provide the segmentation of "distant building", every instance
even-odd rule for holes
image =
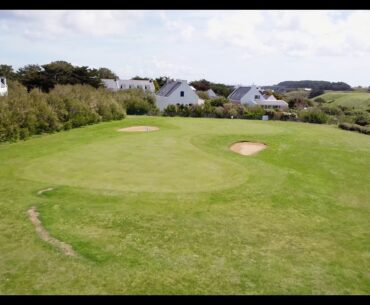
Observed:
[[[186,80],[176,79],[178,80],[171,80],[167,81],[165,85],[160,88],[156,95],[156,102],[157,106],[161,111],[171,104],[178,105],[182,104],[191,106],[192,105],[200,105],[204,103],[204,100],[200,99],[194,90],[189,85]]]
[[[110,79],[102,79],[102,81],[105,87],[110,90],[115,91],[121,90],[136,89],[141,89],[145,91],[153,92],[154,94],[155,90],[155,89],[153,81],[147,80],[126,80],[116,79],[118,80]]]
[[[7,96],[8,94],[8,90],[7,81],[5,77],[1,76],[0,77],[0,96]]]
[[[208,97],[212,99],[212,98],[216,98],[217,96],[215,92],[211,89],[210,89],[208,90],[207,91]]]
[[[282,100],[277,100],[273,95],[269,96],[263,94],[263,93],[259,87],[258,88],[254,85],[246,87],[247,86],[241,86],[235,89],[228,97],[231,102],[237,104],[243,104],[247,106],[260,106],[266,109],[270,108],[277,109],[281,109],[288,108],[288,104]]]

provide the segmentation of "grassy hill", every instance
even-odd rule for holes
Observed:
[[[370,107],[370,93],[364,92],[347,92],[329,91],[315,98],[317,98],[321,97],[322,98],[326,101],[328,105],[339,106],[339,105],[353,108],[352,107],[364,109],[369,109]]]
[[[370,191],[369,186],[370,136],[341,130],[334,126],[288,122],[130,116],[125,120],[98,124],[55,134],[35,137],[25,142],[0,144],[0,294],[370,294]],[[72,246],[77,256],[69,257],[39,237],[27,214],[30,207],[35,207],[42,223],[51,236]],[[242,140],[261,141],[268,147],[255,156],[241,156],[229,150],[231,143]],[[160,127],[159,131],[147,133],[122,133],[116,129],[134,125],[148,125]],[[42,194],[37,192],[49,188],[54,189]]]

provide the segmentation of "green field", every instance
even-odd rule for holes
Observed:
[[[324,99],[327,103],[327,105],[334,106],[344,106],[352,108],[352,107],[366,109],[370,109],[370,93],[354,91],[355,92],[343,92],[334,91],[330,92],[327,92],[313,99],[313,100],[320,97]]]
[[[39,136],[23,142],[0,145],[0,294],[370,294],[370,136],[341,130],[334,126],[290,122],[156,117],[129,117],[125,120],[100,124],[50,135]],[[42,223],[52,236],[71,245],[78,255],[72,258],[39,238],[26,213],[32,205],[38,209]],[[262,141],[269,146],[255,156],[242,156],[232,152],[227,147],[238,140]],[[116,129],[134,125],[157,125],[161,130],[148,133],[121,133]],[[38,191],[50,187],[55,190],[38,195]]]

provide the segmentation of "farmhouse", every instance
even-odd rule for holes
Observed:
[[[8,93],[8,89],[7,82],[5,77],[0,76],[0,96],[6,96]]]
[[[154,92],[155,88],[152,80],[126,80],[116,79],[118,80],[110,79],[102,79],[102,81],[106,88],[113,91],[123,90],[134,89],[141,89],[145,91]]]
[[[264,108],[270,108],[279,109],[288,108],[288,104],[282,100],[277,100],[273,95],[269,96],[263,94],[261,89],[256,87],[257,86],[253,85],[248,87],[242,86],[235,88],[233,92],[227,98],[233,103],[240,104],[244,104],[248,106],[261,106]]]
[[[162,110],[166,108],[170,104],[178,105],[182,104],[191,106],[196,104],[200,105],[204,103],[204,100],[200,99],[193,89],[189,85],[186,80],[176,79],[178,80],[170,80],[160,89],[156,95],[156,103],[159,109]]]

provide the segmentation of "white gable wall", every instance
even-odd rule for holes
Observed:
[[[259,91],[255,85],[252,85],[250,89],[241,99],[241,103],[243,104],[254,105],[256,104],[255,101],[264,100],[264,98],[260,91]],[[259,99],[254,97],[259,96]]]
[[[0,96],[6,96],[8,93],[8,88],[7,84],[6,79],[5,77],[1,77],[0,80]]]
[[[169,105],[172,104],[182,104],[187,105],[191,104],[193,105],[202,103],[202,101],[198,96],[191,88],[187,83],[187,82],[182,80],[178,80],[176,81],[181,81],[181,85],[172,92],[170,96],[166,97],[164,96],[160,96],[156,95],[156,102],[157,106],[161,111]],[[185,96],[181,96],[181,91],[183,91]]]

